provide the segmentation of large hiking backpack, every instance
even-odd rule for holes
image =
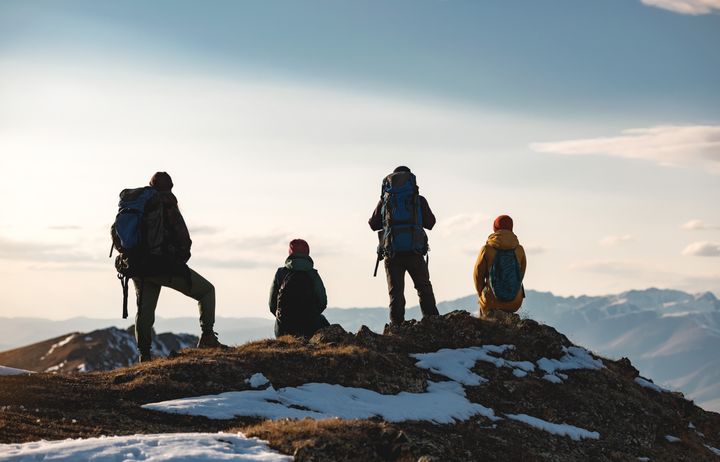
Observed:
[[[156,195],[156,190],[150,186],[141,188],[127,189],[120,192],[119,210],[111,229],[112,245],[110,253],[111,258],[113,249],[118,251],[119,255],[115,258],[115,265],[123,290],[123,319],[128,318],[127,305],[129,279],[140,274],[141,268],[148,251],[148,227],[145,219],[145,209],[147,202]]]
[[[379,256],[392,256],[397,253],[414,253],[425,255],[428,250],[428,243],[427,236],[423,228],[422,211],[415,175],[410,172],[397,172],[389,175],[384,179],[382,186],[382,204],[381,213],[383,230],[378,248]]]
[[[313,318],[314,314],[310,312],[310,309],[315,306],[317,301],[313,281],[309,271],[288,271],[281,283],[278,291],[276,317],[280,323],[284,325],[284,330],[291,332],[295,330],[301,331],[305,325]]]
[[[514,249],[497,249],[494,259],[489,271],[489,279],[490,287],[496,299],[503,302],[513,301],[522,287],[522,277],[519,263]]]

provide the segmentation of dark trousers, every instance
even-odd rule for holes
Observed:
[[[405,272],[409,273],[419,297],[420,306],[423,316],[438,315],[435,298],[430,280],[428,266],[423,256],[418,254],[398,254],[390,258],[384,258],[390,301],[390,318],[393,323],[399,323],[404,320],[406,300],[404,295],[405,281]]]
[[[274,331],[276,338],[285,335],[291,335],[301,337],[311,337],[320,329],[330,325],[324,315],[320,314],[317,318],[307,321],[291,323],[287,322],[282,323],[277,319],[276,319]]]
[[[139,351],[143,353],[150,353],[152,341],[152,329],[155,319],[155,312],[162,286],[169,287],[197,301],[200,315],[200,325],[203,332],[212,331],[215,320],[215,288],[209,281],[190,268],[190,279],[182,276],[156,276],[141,278],[133,278],[138,304],[138,309],[135,321],[135,333]]]

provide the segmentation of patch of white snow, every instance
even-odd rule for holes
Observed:
[[[19,444],[0,444],[0,461],[31,462],[41,461],[66,462],[100,460],[108,462],[135,461],[169,462],[174,461],[207,461],[278,462],[292,461],[292,457],[281,454],[270,449],[265,442],[256,438],[248,438],[241,434],[219,433],[174,433],[167,434],[102,437],[85,439],[70,439],[58,441],[43,441]]]
[[[515,348],[513,345],[484,345],[484,346],[455,349],[441,349],[436,352],[411,354],[410,356],[418,360],[416,366],[444,376],[466,385],[473,386],[485,383],[489,380],[471,371],[477,361],[489,362],[497,367],[508,367],[512,369],[514,374],[519,377],[526,375],[530,372],[534,371],[535,367],[530,361],[512,361],[490,355],[490,353],[498,355]],[[523,372],[523,375],[516,375]]]
[[[75,338],[76,334],[72,334],[68,336],[68,337],[61,341],[52,345],[48,351],[45,355],[41,357],[41,361],[42,360],[49,356],[58,348],[62,347],[66,345],[74,338]]]
[[[715,448],[706,444],[704,446],[714,454],[717,456],[720,456],[720,449]]]
[[[230,419],[240,416],[254,416],[272,419],[292,418],[299,419],[308,417],[314,419],[342,418],[347,419],[366,419],[378,416],[391,423],[408,420],[424,420],[439,423],[452,423],[459,420],[465,420],[478,414],[494,420],[498,419],[493,410],[467,400],[463,387],[457,382],[443,382],[429,382],[427,392],[423,393],[402,392],[395,395],[384,395],[371,390],[324,383],[310,383],[295,387],[289,387],[276,390],[271,386],[264,390],[250,390],[174,400],[143,405],[142,408],[172,413],[204,416],[213,419]]]
[[[669,435],[665,435],[665,438],[668,442],[672,443],[676,443],[682,441],[681,439],[675,436]]]
[[[4,366],[0,366],[0,376],[18,375],[22,375],[31,374],[34,372],[25,370],[14,368]]]
[[[506,417],[518,421],[525,423],[531,426],[556,435],[569,437],[573,440],[578,441],[584,439],[599,439],[601,435],[597,432],[588,430],[568,424],[557,424],[524,414],[507,414]]]
[[[247,383],[253,388],[258,388],[263,386],[269,383],[269,380],[261,373],[255,373],[249,378],[244,381]]]
[[[637,377],[634,381],[639,385],[645,388],[647,388],[653,390],[657,392],[669,392],[669,390],[663,388],[648,380],[641,377]]]

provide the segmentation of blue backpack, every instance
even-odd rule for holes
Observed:
[[[151,187],[125,189],[120,194],[119,209],[111,229],[112,245],[110,253],[110,258],[114,249],[120,253],[115,260],[115,265],[123,290],[123,319],[128,318],[127,305],[129,279],[138,275],[139,267],[142,263],[142,253],[145,249],[143,231],[143,218],[147,202],[157,194],[156,190]]]
[[[383,181],[382,190],[382,206],[381,211],[383,231],[378,249],[379,256],[392,256],[396,253],[416,253],[424,256],[428,250],[428,243],[427,236],[423,228],[421,207],[415,175],[409,172],[397,172],[387,176]]]
[[[490,287],[496,299],[503,302],[513,301],[522,287],[522,277],[519,263],[514,249],[497,249],[493,262],[489,271],[489,281]]]

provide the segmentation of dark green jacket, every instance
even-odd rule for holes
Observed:
[[[313,267],[314,263],[311,257],[307,255],[297,254],[292,254],[285,260],[285,266],[278,269],[275,275],[270,292],[269,305],[270,311],[275,315],[277,308],[277,301],[279,289],[287,273],[291,271],[309,271],[313,283],[317,301],[316,314],[322,313],[327,307],[327,296],[325,287],[319,274]]]

